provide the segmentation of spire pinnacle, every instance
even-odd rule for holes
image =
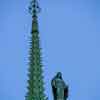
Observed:
[[[40,12],[40,8],[37,0],[33,0],[30,2],[29,11],[32,16],[33,17],[38,15],[36,14]]]

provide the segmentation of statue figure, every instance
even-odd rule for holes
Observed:
[[[55,100],[66,100],[68,97],[68,87],[63,80],[62,75],[61,71],[60,73],[59,71],[56,76],[53,78],[51,82],[52,88],[54,99]]]

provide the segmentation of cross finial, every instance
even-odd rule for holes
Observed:
[[[32,15],[32,17],[36,16],[38,12],[39,13],[40,12],[40,8],[37,0],[33,0],[30,2],[29,11]]]

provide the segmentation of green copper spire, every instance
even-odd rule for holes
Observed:
[[[31,5],[29,8],[29,10],[32,15],[32,24],[31,39],[30,52],[29,63],[28,78],[27,94],[26,95],[25,100],[46,100],[45,93],[44,94],[44,89],[43,74],[42,76],[43,72],[42,67],[41,57],[40,44],[39,37],[38,22],[37,13],[40,12],[40,9],[37,1],[36,0],[32,0]]]

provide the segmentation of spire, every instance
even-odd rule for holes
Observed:
[[[38,22],[37,17],[37,13],[41,12],[40,11],[40,9],[37,1],[36,0],[32,0],[31,5],[29,8],[30,12],[32,15],[32,26],[31,37],[30,46],[29,59],[29,63],[28,76],[28,80],[27,93],[25,99],[26,100],[46,100],[46,97],[44,92],[44,88],[43,75],[42,76],[43,72],[42,68],[43,64],[42,66],[41,53],[40,44],[39,35]]]
[[[40,11],[40,9],[39,4],[37,0],[33,0],[30,2],[29,11],[29,12],[32,16],[32,33],[37,32],[38,32],[38,19],[37,15]]]

